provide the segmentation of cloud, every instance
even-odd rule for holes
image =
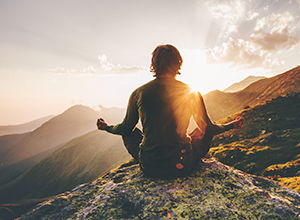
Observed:
[[[246,2],[245,2],[241,0],[228,1],[222,0],[223,1],[217,0],[213,0],[215,1],[207,1],[206,5],[211,14],[214,18],[219,19],[222,24],[223,28],[227,31],[225,31],[225,36],[227,36],[232,32],[238,30],[237,25],[240,19],[244,16],[246,8]]]
[[[297,28],[293,25],[295,18],[288,12],[281,14],[276,14],[272,13],[272,14],[266,17],[257,20],[256,25],[254,31],[251,35],[250,40],[258,49],[262,50],[271,51],[279,49],[291,49],[300,43],[300,39],[299,34],[295,32],[295,28]]]
[[[276,69],[285,63],[274,56],[284,50],[293,50],[300,44],[300,35],[296,32],[295,17],[288,12],[280,14],[273,13],[265,17],[257,19],[252,32],[248,38],[235,40],[231,38],[226,42],[224,42],[221,46],[212,48],[205,51],[207,63],[230,63],[234,66],[241,68],[251,69],[250,68],[262,67],[265,69]],[[249,12],[246,17],[247,20],[252,20],[258,17],[258,13],[254,12]]]
[[[57,73],[70,74],[95,74],[100,73],[99,70],[98,70],[91,66],[88,67],[80,70],[69,69],[61,68],[62,67],[57,67],[52,69],[48,69],[38,70],[39,71],[45,71],[53,73]]]
[[[112,74],[129,74],[141,72],[144,72],[148,69],[144,66],[123,66],[119,64],[115,65],[107,61],[107,59],[106,55],[99,55],[98,58],[100,62],[100,68],[96,68],[92,66],[79,70],[71,69],[67,69],[59,67],[53,69],[49,69],[37,70],[40,71],[45,71],[53,73],[68,74],[101,74],[105,75]]]
[[[115,65],[107,61],[107,59],[106,55],[99,55],[98,58],[100,62],[101,68],[103,70],[106,72],[117,73],[133,73],[143,71],[147,70],[145,66],[123,66],[119,64]]]
[[[226,43],[223,43],[221,47],[214,47],[216,48],[206,50],[207,63],[232,63],[232,65],[241,68],[249,68],[263,67],[267,69],[271,69],[276,68],[281,65],[277,59],[270,59],[270,54],[265,51],[260,51],[255,49],[251,43],[251,42],[240,39],[238,41],[234,41],[231,37]]]
[[[252,20],[260,15],[256,12],[249,11],[247,14],[247,16],[246,20],[248,21]]]
[[[269,9],[269,5],[265,6],[263,9],[264,11],[268,11]]]

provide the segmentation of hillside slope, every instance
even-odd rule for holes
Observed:
[[[247,106],[251,106],[270,99],[275,98],[281,95],[284,95],[295,92],[295,93],[300,92],[300,66],[270,78],[263,79],[253,83],[247,87],[243,90],[235,93],[226,93],[216,90],[208,93],[203,96],[204,98],[208,113],[214,122],[215,121],[227,117],[232,114],[241,110]]]
[[[137,165],[117,169],[97,180],[87,184],[83,184],[71,190],[39,205],[26,214],[19,218],[20,220],[43,219],[284,219],[291,220],[299,218],[300,206],[300,194],[281,186],[275,182],[239,171],[213,160],[206,160],[199,165],[191,176],[172,180],[164,180],[145,178]]]
[[[23,138],[27,135],[29,134],[27,133],[23,133],[25,134],[12,134],[8,135],[0,136],[0,156],[1,160],[0,161],[2,161],[1,155],[7,155],[7,152],[10,151],[10,147],[16,144]],[[4,164],[1,163],[0,165],[0,169]]]
[[[66,193],[65,200],[54,200],[46,205],[45,212],[32,212],[29,216],[45,215],[54,219],[61,216],[75,218],[73,214],[82,219],[92,217],[104,219],[115,218],[132,218],[137,216],[144,218],[163,215],[167,217],[168,213],[175,218],[181,217],[192,218],[231,218],[242,215],[246,219],[257,219],[261,218],[278,219],[297,219],[297,211],[299,215],[299,201],[295,206],[296,210],[288,206],[293,199],[285,197],[287,194],[281,190],[291,192],[272,181],[273,179],[290,188],[300,191],[299,185],[300,153],[299,149],[300,131],[300,94],[293,94],[264,102],[246,109],[233,115],[229,118],[224,119],[219,123],[225,123],[240,115],[244,117],[244,125],[242,130],[232,130],[219,135],[214,138],[211,149],[207,156],[216,158],[220,161],[242,171],[257,175],[263,175],[271,180],[269,180],[254,176],[255,181],[247,179],[250,175],[238,171],[222,176],[212,168],[217,164],[222,170],[226,166],[214,161],[215,165],[198,170],[198,174],[185,178],[177,179],[173,181],[151,180],[144,186],[145,178],[129,185],[128,194],[120,196],[117,191],[100,190],[97,194],[103,203],[88,206],[88,201],[83,198],[77,200],[75,194]],[[164,195],[172,196],[165,191],[171,189],[179,199],[173,201],[172,206],[152,206],[155,202],[148,203],[148,200],[134,200],[134,204],[141,204],[142,211],[133,210],[127,211],[122,208],[124,204],[130,203],[132,198],[142,193],[146,189],[147,195],[159,204],[165,204]],[[118,171],[110,176],[111,180],[120,191],[124,192],[123,185],[136,177],[136,173]],[[234,208],[223,204],[222,201],[230,201],[235,204]],[[58,208],[57,204],[61,205],[71,212],[65,213]],[[201,177],[201,181],[191,185],[197,175]],[[257,184],[257,179],[264,181],[269,186]],[[132,190],[140,189],[140,192],[131,197]],[[130,198],[114,203],[118,201],[109,198]],[[240,201],[248,201],[249,198],[252,204],[243,203],[239,205]],[[212,208],[211,204],[219,204],[217,206],[226,208]],[[294,210],[295,215],[286,214],[292,209]],[[279,206],[280,201],[286,201],[285,205]],[[203,210],[213,210],[213,213],[207,213]],[[196,212],[194,206],[199,199],[197,207]],[[229,178],[237,182],[227,182]],[[110,206],[102,206],[106,201]],[[279,187],[282,194],[282,198],[278,192]],[[203,197],[197,197],[199,194],[198,189]],[[232,175],[237,172],[243,175]],[[71,202],[75,207],[68,206]],[[157,199],[157,194],[163,200]],[[246,177],[245,182],[240,180]],[[278,198],[278,203],[273,202]],[[116,210],[111,212],[106,209]],[[177,209],[171,207],[182,207]],[[227,187],[231,188],[230,193]],[[249,183],[249,188],[245,187]],[[83,188],[88,185],[82,185]],[[133,189],[129,187],[134,185]],[[101,196],[103,191],[105,195]],[[78,208],[76,203],[80,204]],[[295,192],[291,193],[300,195]],[[173,211],[165,211],[168,209]]]
[[[95,130],[96,126],[96,121],[98,117],[105,117],[107,112],[109,112],[107,115],[108,121],[120,121],[124,115],[124,109],[119,109],[115,108],[111,109],[106,109],[102,107],[102,111],[95,111],[88,107],[80,105],[75,105],[61,114],[53,118],[32,132],[27,133],[17,142],[11,145],[4,144],[2,145],[0,141],[0,151],[5,148],[6,149],[5,153],[0,155],[0,162],[1,166],[0,171],[3,175],[0,175],[0,184],[6,182],[10,179],[16,176],[33,165],[44,157],[70,140],[74,138],[89,132]],[[10,139],[7,135],[5,139]],[[13,138],[15,136],[9,136]]]
[[[220,123],[224,123],[238,116],[244,117],[244,126],[240,131],[232,130],[215,137],[212,143],[212,147],[208,156],[212,156],[224,163],[246,172],[271,178],[279,181],[285,185],[300,192],[300,137],[300,93],[277,98],[244,110],[228,118],[221,120]],[[287,179],[280,178],[293,178],[294,184]]]
[[[75,138],[57,150],[47,156],[13,181],[0,187],[0,203],[11,203],[23,199],[27,199],[49,197],[73,188],[74,187],[79,184],[93,180],[118,166],[131,158],[123,145],[121,137],[112,135],[108,133],[96,130],[82,136]]]

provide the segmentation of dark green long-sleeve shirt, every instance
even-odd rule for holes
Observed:
[[[209,132],[214,135],[229,129],[233,127],[213,124],[207,114],[202,96],[199,92],[192,92],[189,86],[173,78],[165,77],[159,77],[136,89],[131,95],[128,104],[126,115],[122,123],[114,126],[107,126],[105,130],[114,134],[125,135],[131,133],[137,124],[140,117],[142,123],[144,136],[140,146],[141,150],[140,155],[141,163],[145,162],[145,160],[162,161],[174,156],[181,149],[191,150],[190,139],[187,133],[187,129],[189,125],[192,115],[196,123],[204,135],[205,132]]]

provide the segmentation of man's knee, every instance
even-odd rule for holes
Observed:
[[[138,160],[139,148],[139,146],[143,138],[143,134],[137,127],[133,132],[127,135],[122,135],[123,142],[128,152],[132,155],[135,160]]]
[[[200,159],[205,156],[208,152],[210,148],[211,144],[211,143],[213,136],[212,136],[205,134],[201,139],[197,137],[190,137],[192,138],[191,143],[192,147],[197,154],[197,158]]]

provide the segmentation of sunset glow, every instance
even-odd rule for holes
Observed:
[[[159,0],[143,1],[132,0],[118,1],[67,0],[62,2],[54,0],[27,0],[21,1],[5,0],[0,3],[1,34],[0,39],[0,98],[1,106],[0,125],[19,124],[45,116],[59,114],[75,104],[82,104],[90,106],[101,105],[108,107],[126,107],[129,95],[137,87],[153,79],[149,69],[152,52],[157,45],[167,43],[172,44],[178,48],[183,58],[182,74],[178,78],[203,94],[216,89],[223,90],[232,84],[240,81],[250,75],[270,77],[299,65],[300,49],[300,0],[282,1],[236,0],[232,1],[214,0],[198,0],[184,1]]]

